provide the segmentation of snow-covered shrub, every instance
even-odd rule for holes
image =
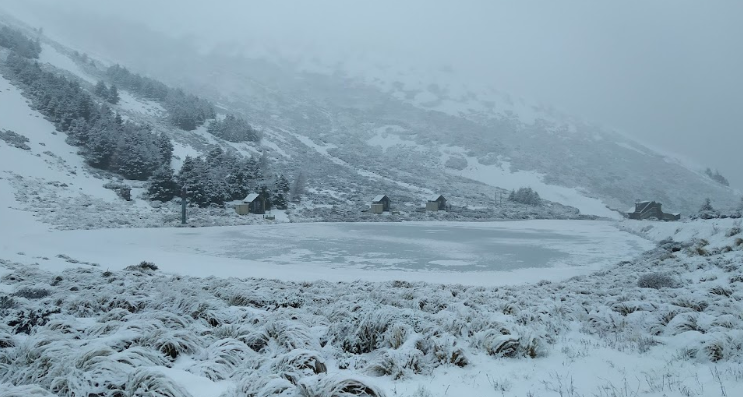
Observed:
[[[158,268],[154,263],[146,261],[143,261],[136,265],[131,265],[125,268],[124,270],[131,271],[138,271],[146,273],[148,273],[159,270],[158,269]]]
[[[461,156],[450,156],[444,164],[446,168],[449,168],[460,171],[465,169],[468,165],[468,163],[467,159]]]
[[[726,233],[726,237],[732,237],[737,235],[741,233],[741,223],[740,221],[736,221],[731,229]]]
[[[428,374],[431,368],[427,367],[426,360],[423,352],[418,349],[411,347],[400,349],[388,349],[379,354],[373,362],[366,368],[366,372],[372,376],[388,376],[394,379],[405,379],[417,374]]]
[[[23,385],[15,386],[11,384],[0,383],[0,397],[56,397],[48,391],[36,385]]]
[[[304,397],[385,397],[384,392],[363,379],[358,377],[352,378],[346,378],[328,377],[320,380],[314,387],[305,385],[300,386],[299,396]]]
[[[20,289],[13,293],[14,296],[20,297],[28,299],[41,299],[46,297],[50,295],[50,291],[42,288],[33,288],[25,287]]]
[[[17,334],[22,333],[29,334],[37,327],[43,326],[49,322],[49,317],[54,314],[61,313],[60,309],[51,309],[41,307],[43,308],[29,309],[25,309],[17,311],[11,315],[11,319],[7,323],[8,326],[13,327],[13,332]]]
[[[523,187],[516,190],[511,191],[508,197],[509,201],[515,202],[523,204],[536,206],[541,204],[541,199],[539,195],[536,191],[529,187]]]
[[[27,150],[32,149],[26,144],[30,141],[28,138],[13,131],[9,130],[0,130],[0,139],[9,145],[20,149]]]
[[[384,340],[384,336],[388,328],[392,325],[394,318],[392,312],[384,310],[370,310],[360,318],[353,322],[346,322],[338,323],[331,332],[336,338],[343,351],[354,354],[360,354],[369,353],[379,348]]]
[[[0,296],[0,310],[7,309],[11,309],[16,307],[17,303],[13,298],[9,296],[3,295],[4,296]]]
[[[662,273],[651,273],[640,276],[637,282],[638,287],[643,288],[651,288],[655,289],[666,288],[672,288],[676,287],[676,281],[670,276],[666,274]]]
[[[171,379],[167,377],[162,373],[154,369],[146,368],[140,368],[133,372],[129,377],[126,384],[126,393],[127,397],[148,397],[152,396],[163,397],[191,397],[191,394],[184,388],[176,383]]]

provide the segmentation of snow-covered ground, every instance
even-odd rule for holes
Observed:
[[[579,189],[553,185],[543,182],[544,175],[531,171],[520,171],[512,172],[509,163],[504,161],[499,164],[487,165],[482,164],[475,158],[464,156],[467,161],[467,167],[462,170],[447,169],[448,173],[468,178],[493,186],[507,189],[516,190],[522,187],[530,187],[536,190],[542,198],[578,208],[582,214],[593,215],[614,219],[621,219],[622,215],[610,209],[599,199],[590,197]]]
[[[46,43],[42,43],[42,51],[38,60],[43,63],[47,63],[58,68],[69,72],[85,80],[90,83],[96,84],[96,79],[92,77],[83,71],[78,64],[73,61],[70,57],[62,53],[54,47]]]
[[[0,77],[0,129],[13,131],[29,139],[29,150],[24,150],[11,146],[0,139],[0,176],[7,178],[12,177],[17,180],[30,179],[40,180],[46,184],[57,184],[56,193],[67,198],[85,195],[90,195],[106,199],[116,199],[113,192],[102,187],[105,181],[90,175],[82,157],[77,154],[78,149],[67,144],[63,133],[56,133],[54,125],[45,119],[37,112],[31,109],[19,90],[4,78]]]
[[[236,234],[234,229],[218,228],[206,239],[202,229],[161,229],[152,232],[178,234],[167,238],[141,229],[137,238],[86,232],[52,232],[12,260],[0,259],[0,319],[0,396],[99,395],[225,396],[493,396],[738,396],[743,388],[743,320],[740,303],[743,292],[743,241],[738,223],[721,224],[699,221],[682,223],[625,223],[621,227],[662,240],[667,233],[695,239],[677,243],[666,242],[639,257],[604,266],[597,272],[564,280],[495,287],[456,285],[447,277],[443,285],[398,279],[391,281],[281,281],[262,278],[189,277],[195,265],[221,276],[244,276],[227,259],[197,254],[202,250],[225,253],[219,239]],[[159,270],[148,264],[121,269],[120,255],[131,264],[137,254],[154,254],[153,246],[171,244],[180,237],[182,257],[155,257]],[[44,256],[45,246],[85,250],[107,260],[98,264],[60,252],[56,259]],[[566,236],[596,235],[598,222],[566,222],[558,226]],[[546,222],[528,222],[499,227],[504,232],[543,235]],[[273,231],[263,228],[244,235],[243,244],[260,246]],[[332,241],[331,233],[300,224],[302,238]],[[275,264],[277,278],[293,279],[292,270]],[[2,240],[17,244],[9,227],[4,226]],[[49,264],[63,258],[64,268]],[[484,234],[495,225],[479,225]],[[600,249],[615,249],[608,240]],[[191,256],[191,262],[171,262]],[[3,246],[3,257],[13,251]],[[615,231],[613,241],[623,235]]]

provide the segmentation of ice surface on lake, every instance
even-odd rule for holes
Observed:
[[[372,281],[404,280],[477,285],[500,285],[562,279],[589,272],[634,256],[652,246],[649,241],[617,229],[612,222],[592,221],[516,221],[488,223],[445,223],[441,222],[397,223],[325,223],[203,228],[122,229],[81,231],[54,231],[13,238],[14,251],[43,251],[50,258],[63,254],[82,261],[105,264],[113,271],[145,260],[153,261],[165,271],[196,276],[241,277],[258,277],[297,281],[350,281],[360,279]],[[62,260],[52,260],[43,264],[51,268],[69,266]]]

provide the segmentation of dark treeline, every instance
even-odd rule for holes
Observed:
[[[516,190],[512,190],[509,195],[508,199],[510,201],[528,205],[541,205],[541,199],[538,193],[532,189],[528,187],[523,187]]]
[[[208,101],[192,94],[187,94],[179,89],[173,89],[161,82],[132,72],[118,64],[108,68],[106,74],[109,79],[120,86],[145,98],[160,102],[169,113],[170,123],[178,128],[188,131],[193,130],[202,125],[208,120],[215,119],[216,113],[213,105]],[[260,141],[260,134],[247,121],[233,115],[228,115],[223,121],[213,120],[208,127],[208,131],[214,135],[230,142]]]
[[[169,167],[164,167],[156,171],[150,180],[148,191],[150,199],[166,202],[180,196],[182,186],[186,188],[188,201],[203,208],[214,204],[220,206],[229,201],[244,199],[250,193],[257,193],[265,199],[266,209],[273,207],[286,210],[288,203],[287,197],[290,191],[289,181],[282,175],[275,176],[272,189],[268,187],[268,182],[258,161],[254,158],[246,158],[238,154],[223,151],[221,148],[215,148],[205,156],[193,157],[187,156],[180,170],[176,175]]]
[[[725,186],[729,186],[729,181],[722,175],[716,169],[714,172],[709,168],[705,169],[705,174],[710,178],[720,184]]]
[[[0,47],[4,47],[12,50],[22,57],[36,60],[41,52],[40,42],[31,40],[19,31],[4,26],[0,28]]]
[[[120,98],[117,87],[114,85],[109,86],[111,87],[106,86],[105,82],[99,80],[94,89],[94,93],[101,98],[112,104],[116,104],[119,102]]]
[[[207,130],[211,134],[228,141],[233,142],[242,142],[249,141],[258,142],[261,138],[260,133],[253,128],[248,122],[243,119],[231,115],[229,115],[222,120],[214,120],[209,123]]]
[[[27,60],[12,51],[6,61],[7,77],[18,84],[36,109],[55,125],[58,130],[67,133],[67,140],[70,144],[81,148],[80,153],[91,166],[117,173],[128,179],[146,180],[155,170],[170,163],[173,148],[169,138],[164,135],[153,134],[150,127],[130,122],[125,122],[106,105],[98,105],[93,97],[76,82],[50,72],[43,71],[38,63]]]
[[[208,101],[191,94],[187,94],[179,89],[172,89],[160,82],[131,72],[125,68],[118,65],[108,67],[107,74],[108,78],[121,87],[144,97],[161,103],[168,112],[171,124],[183,130],[190,131],[202,125],[208,120],[216,117],[216,112],[212,104]]]

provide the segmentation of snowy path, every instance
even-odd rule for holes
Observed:
[[[37,257],[44,268],[57,270],[70,264],[60,254],[80,261],[98,263],[114,271],[144,260],[154,262],[165,271],[194,276],[257,277],[296,281],[314,280],[349,281],[360,279],[371,281],[405,280],[474,285],[504,285],[543,280],[559,280],[586,273],[631,257],[651,247],[651,243],[639,237],[616,229],[612,222],[554,221],[517,221],[492,223],[393,223],[371,224],[351,223],[287,224],[209,228],[124,229],[4,233],[7,237],[0,245],[3,251],[12,256],[19,252]],[[22,256],[5,259],[23,260]]]

